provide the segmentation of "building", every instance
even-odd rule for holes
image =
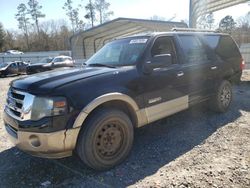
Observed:
[[[182,27],[186,28],[188,27],[186,23],[180,22],[159,21],[151,20],[136,19],[126,18],[118,18],[113,20],[92,28],[78,33],[72,36],[70,40],[71,47],[72,53],[72,57],[77,60],[78,59],[87,59],[91,56],[106,43],[114,39],[119,37],[123,37],[137,34],[141,33],[156,32],[160,32],[169,31],[175,27]]]
[[[233,6],[238,4],[246,2],[250,0],[190,0],[190,8],[189,12],[190,16],[189,17],[189,26],[194,28],[196,27],[196,23],[199,17],[203,15],[217,11],[223,9]]]

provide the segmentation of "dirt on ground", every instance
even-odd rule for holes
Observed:
[[[3,123],[2,116],[6,95],[10,82],[19,77],[0,78],[0,181],[1,179],[0,187],[99,187],[178,187],[182,188],[187,187],[222,187],[245,188],[250,187],[250,71],[244,71],[240,85],[234,87],[234,99],[231,107],[229,111],[223,114],[217,114],[208,110],[205,105],[200,105],[172,116],[135,130],[135,142],[131,153],[127,159],[121,164],[111,170],[103,172],[97,172],[88,168],[80,162],[79,158],[76,156],[58,160],[52,160],[33,157],[24,153],[13,146],[8,139]]]

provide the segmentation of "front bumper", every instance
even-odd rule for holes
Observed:
[[[17,126],[12,124],[17,121],[11,117],[7,112],[4,112],[4,119],[5,127],[11,141],[20,149],[32,155],[40,157],[49,158],[61,158],[71,156],[74,149],[76,145],[77,139],[80,129],[81,128],[75,128],[47,133],[32,132],[28,132],[23,130],[18,130]]]

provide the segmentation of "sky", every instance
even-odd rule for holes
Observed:
[[[111,5],[110,10],[114,11],[114,15],[110,18],[113,19],[119,17],[147,19],[155,15],[169,19],[175,17],[172,21],[178,21],[183,20],[188,21],[189,15],[189,0],[125,0],[107,0]],[[17,12],[17,6],[21,3],[27,3],[29,0],[0,0],[0,21],[3,25],[5,29],[18,29],[18,24],[14,16]],[[40,4],[43,6],[42,11],[47,17],[40,19],[40,22],[49,20],[53,19],[55,20],[64,19],[68,21],[67,17],[64,10],[62,8],[66,0],[39,0]],[[221,19],[227,15],[231,15],[236,20],[241,16],[246,15],[250,10],[250,6],[245,3],[233,7],[218,11],[214,13],[215,24],[218,24]],[[73,0],[75,7],[79,4],[83,4],[85,6],[88,0]],[[83,17],[83,13],[79,16]]]

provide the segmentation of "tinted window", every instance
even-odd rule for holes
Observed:
[[[153,57],[157,55],[167,54],[171,54],[173,60],[175,63],[175,50],[173,40],[171,37],[160,37],[156,39],[153,46],[151,50],[151,56]]]
[[[9,66],[12,67],[16,67],[16,63],[13,63]]]
[[[204,48],[202,44],[198,38],[194,36],[190,36],[184,35],[185,36],[180,36],[180,38],[181,42],[185,57],[186,57],[186,61],[189,63],[201,63],[207,60],[206,50]]]
[[[230,36],[218,36],[206,35],[208,36],[204,36],[204,39],[207,44],[214,50],[215,50],[216,54],[222,58],[223,59],[228,59],[234,57],[240,57],[240,53],[237,46]]]
[[[171,39],[168,37],[161,37],[157,39],[156,40],[152,48],[151,53],[152,56],[166,54],[171,54],[173,50],[172,45]]]
[[[52,58],[45,58],[41,59],[38,63],[43,63],[41,64],[49,63],[54,59]]]
[[[65,60],[62,58],[56,58],[51,62],[63,62]]]

